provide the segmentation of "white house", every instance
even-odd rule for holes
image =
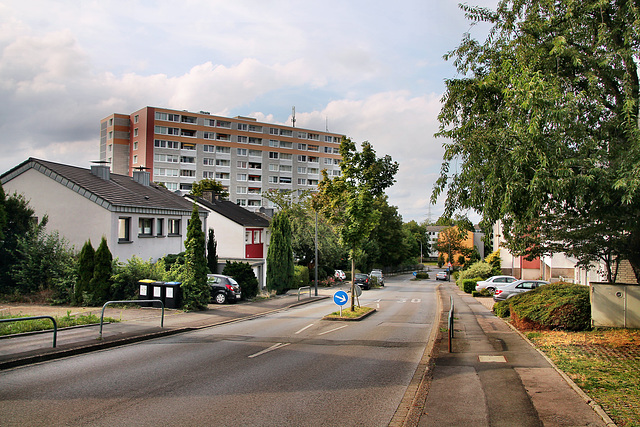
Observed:
[[[192,212],[193,203],[161,187],[149,182],[149,172],[135,171],[133,177],[110,173],[109,166],[95,165],[88,169],[31,158],[0,176],[0,181],[6,194],[18,193],[25,197],[39,219],[46,215],[50,218],[47,227],[48,232],[56,230],[78,250],[89,239],[96,248],[104,235],[112,255],[124,261],[135,255],[145,260],[155,260],[167,254],[183,252],[185,247],[187,224]],[[205,230],[208,212],[200,208],[200,216]]]
[[[213,229],[217,245],[217,250],[220,273],[226,261],[235,262],[245,262],[251,265],[258,280],[260,289],[264,288],[266,284],[266,257],[270,239],[270,221],[268,217],[247,210],[235,203],[217,198],[209,191],[205,191],[203,197],[185,196],[185,198],[194,202],[202,208],[210,212],[209,220],[207,224],[208,229]]]
[[[523,279],[540,279],[554,282],[560,280],[587,285],[591,282],[599,282],[604,280],[597,265],[594,265],[588,270],[583,267],[577,266],[577,259],[569,256],[564,253],[555,253],[536,258],[532,260],[527,260],[521,256],[512,255],[504,246],[504,238],[502,232],[502,223],[499,221],[494,224],[493,231],[493,247],[500,249],[501,266],[503,274],[508,274]]]

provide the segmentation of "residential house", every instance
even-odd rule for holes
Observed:
[[[504,240],[502,228],[502,223],[499,221],[494,224],[493,231],[493,247],[500,249],[501,266],[503,274],[507,274],[522,279],[540,279],[552,282],[560,280],[587,285],[591,282],[599,282],[605,280],[601,273],[602,269],[595,265],[588,269],[577,265],[578,260],[563,253],[556,253],[528,260],[521,256],[512,255],[504,246]]]
[[[168,190],[150,182],[149,173],[144,171],[134,171],[133,177],[111,173],[109,166],[98,164],[88,169],[31,158],[0,175],[0,181],[6,194],[18,193],[25,196],[38,219],[48,215],[47,231],[57,231],[78,250],[90,239],[96,248],[104,235],[113,256],[123,261],[135,255],[145,260],[156,260],[168,254],[184,252],[188,221],[192,213],[193,203]],[[200,214],[205,230],[208,211],[201,209]]]
[[[245,262],[251,265],[262,290],[266,284],[266,259],[270,236],[270,220],[267,216],[252,212],[232,202],[218,198],[210,191],[205,191],[202,198],[188,195],[184,197],[210,212],[208,228],[214,231],[214,235],[217,243],[218,267],[218,272],[222,271],[226,262]]]

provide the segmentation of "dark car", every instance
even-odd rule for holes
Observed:
[[[354,284],[360,286],[363,290],[367,290],[370,289],[370,282],[369,277],[367,274],[361,273],[356,273],[354,279]]]
[[[211,290],[211,297],[213,301],[218,304],[223,304],[227,302],[235,302],[241,299],[241,287],[232,277],[215,274],[207,274],[208,279],[207,280]]]

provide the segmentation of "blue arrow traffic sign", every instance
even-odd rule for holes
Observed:
[[[334,302],[338,305],[341,306],[346,304],[349,298],[347,293],[341,290],[334,293],[333,298]]]

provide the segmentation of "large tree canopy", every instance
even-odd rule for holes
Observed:
[[[621,0],[501,0],[495,13],[487,9],[462,6],[471,20],[492,23],[493,27],[486,41],[480,43],[465,35],[460,46],[445,57],[452,58],[461,77],[448,81],[439,118],[441,126],[438,136],[447,138],[441,175],[435,186],[432,201],[442,192],[447,191],[446,209],[449,215],[460,209],[472,208],[481,213],[485,225],[502,219],[508,245],[514,252],[533,256],[551,252],[563,251],[576,256],[583,265],[599,259],[605,263],[610,280],[615,280],[615,267],[620,259],[628,259],[640,280],[640,160],[640,133],[638,127],[639,82],[637,64],[640,39],[640,15],[637,1]],[[461,170],[450,170],[454,161],[461,165]]]

